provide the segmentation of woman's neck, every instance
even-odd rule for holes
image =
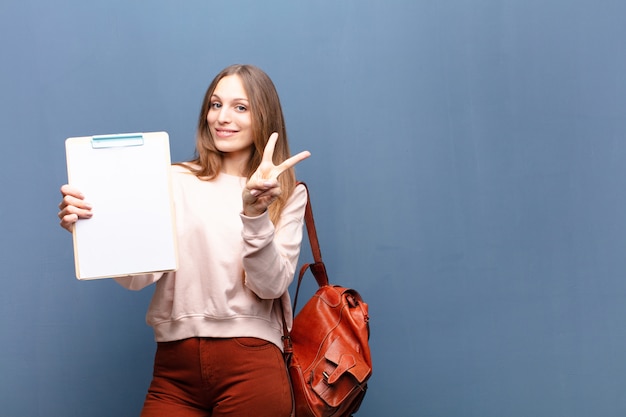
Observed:
[[[223,154],[221,171],[226,174],[240,177],[245,176],[246,166],[248,162],[249,156],[248,154],[238,153],[226,153],[228,154]]]

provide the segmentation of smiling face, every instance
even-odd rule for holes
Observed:
[[[247,162],[250,157],[253,140],[252,118],[249,107],[250,103],[239,75],[230,75],[221,79],[217,85],[210,99],[209,109],[206,117],[209,129],[217,149],[223,153],[226,173],[238,175],[242,175],[241,168]]]
[[[196,136],[196,158],[190,161],[190,168],[195,175],[205,180],[211,180],[221,173],[249,177],[256,171],[261,162],[263,152],[272,133],[277,131],[278,137],[273,154],[275,163],[279,164],[290,157],[286,127],[277,91],[272,81],[264,71],[252,65],[244,64],[235,64],[225,68],[213,78],[205,93],[199,115]],[[295,185],[295,174],[292,168],[278,176],[283,192],[275,203],[269,207],[270,217],[274,223],[278,222],[280,214]],[[247,103],[242,102],[242,107],[230,112],[231,121],[219,123],[217,114],[219,109],[228,108],[226,86],[235,84],[239,93],[233,96],[246,99]],[[227,137],[228,126],[237,128],[231,129],[234,133]],[[246,103],[250,106],[243,111]]]

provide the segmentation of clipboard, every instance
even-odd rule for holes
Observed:
[[[80,280],[87,280],[177,270],[178,263],[175,220],[171,181],[171,163],[168,134],[164,132],[152,132],[76,137],[67,138],[65,142],[68,178],[68,183],[82,192],[93,207],[93,217],[89,219],[79,219],[72,230],[76,276]]]

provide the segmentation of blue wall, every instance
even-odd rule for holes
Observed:
[[[3,188],[0,212],[2,287],[0,294],[0,403],[5,416],[85,417],[137,416],[150,378],[154,342],[143,317],[152,291],[128,292],[109,280],[81,283],[74,278],[71,236],[57,226],[58,187],[66,181],[64,139],[71,136],[119,132],[167,130],[171,135],[173,159],[182,161],[192,155],[196,119],[204,90],[215,73],[232,62],[256,63],[271,75],[281,94],[294,152],[308,148],[314,156],[298,167],[298,176],[310,184],[325,261],[335,282],[358,288],[370,305],[375,371],[360,416],[489,417],[626,416],[626,186],[626,55],[624,51],[626,3],[619,0],[536,0],[242,1],[13,0],[0,2],[0,166]]]

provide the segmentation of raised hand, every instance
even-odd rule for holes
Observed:
[[[273,132],[264,150],[262,160],[259,166],[247,183],[243,193],[243,214],[249,216],[257,216],[265,212],[271,203],[273,203],[280,195],[282,191],[277,179],[280,174],[310,156],[310,152],[306,151],[301,152],[277,165],[273,164],[273,155],[278,134]]]
[[[62,202],[58,206],[60,210],[58,214],[61,226],[68,231],[71,232],[75,224],[79,218],[92,218],[91,204],[85,202],[83,194],[77,189],[66,184],[62,186],[60,191],[63,196]]]

